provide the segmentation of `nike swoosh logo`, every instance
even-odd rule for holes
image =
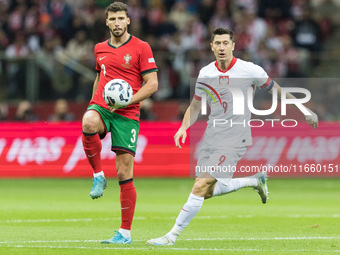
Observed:
[[[134,145],[130,145],[129,143],[128,147],[131,148],[136,147]]]
[[[92,154],[94,155],[88,155],[89,159],[90,158],[96,155],[97,153]]]
[[[121,210],[125,209],[129,209],[131,207],[123,207],[125,208],[121,208]]]
[[[98,59],[101,60],[107,57],[105,56]]]
[[[228,93],[229,92],[224,92],[223,94],[221,91],[220,95],[222,96]]]

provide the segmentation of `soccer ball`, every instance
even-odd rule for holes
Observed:
[[[125,81],[121,79],[113,79],[106,84],[103,91],[103,97],[107,105],[114,108],[121,108],[127,106],[131,101],[133,95],[133,91],[130,85]]]

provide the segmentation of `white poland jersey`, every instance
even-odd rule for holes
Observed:
[[[265,88],[269,91],[273,87],[273,82],[268,76],[266,72],[259,66],[249,62],[233,57],[233,58],[227,70],[223,71],[218,68],[217,61],[211,63],[201,69],[196,83],[194,99],[201,100],[204,95],[210,108],[208,123],[205,133],[203,146],[214,148],[241,147],[252,145],[251,127],[248,123],[251,117],[251,113],[248,107],[248,90],[250,88],[252,100],[256,87]],[[233,100],[242,98],[242,94],[244,98],[236,102],[242,102],[244,109],[244,114],[234,114],[233,109]],[[232,95],[231,89],[234,93]]]

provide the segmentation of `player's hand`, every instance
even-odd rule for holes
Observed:
[[[317,114],[312,111],[309,109],[308,109],[311,114],[312,115],[307,115],[305,116],[307,123],[315,129],[318,127],[318,118]]]
[[[179,140],[181,139],[179,138],[182,138],[182,142],[184,145],[185,141],[185,140],[187,136],[187,135],[186,131],[184,129],[180,128],[177,132],[174,137],[175,145],[179,148],[181,149],[182,148]]]
[[[111,106],[109,106],[109,108],[110,112],[114,112],[118,109],[120,108],[115,108]]]
[[[111,113],[115,112],[117,109],[121,109],[126,107],[127,106],[119,107],[115,107],[109,106],[109,109]]]
[[[109,105],[109,109],[111,113],[112,113],[118,109],[119,108],[110,107]]]

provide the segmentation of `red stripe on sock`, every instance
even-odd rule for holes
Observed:
[[[137,195],[136,194],[136,190],[134,185],[132,181],[127,183],[123,184],[120,185],[120,192],[121,212],[121,220],[122,220],[120,228],[128,230],[132,229],[131,228],[132,223],[135,209]]]
[[[100,152],[101,154],[102,144],[98,134],[93,135],[89,136],[85,136],[83,133],[82,136],[83,147],[89,163],[91,166],[95,174],[101,171],[102,171],[101,159]]]

